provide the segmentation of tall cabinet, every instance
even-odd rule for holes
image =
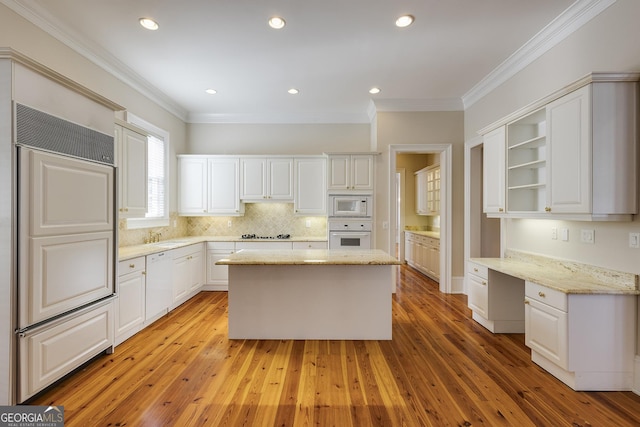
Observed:
[[[148,205],[148,184],[147,175],[148,141],[146,133],[141,129],[123,121],[116,119],[115,128],[115,142],[119,184],[118,209],[120,218],[136,218],[145,217]]]

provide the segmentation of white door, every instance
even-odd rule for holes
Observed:
[[[267,195],[269,199],[282,200],[293,200],[293,159],[289,158],[275,158],[271,159],[267,159],[268,169],[268,190]]]
[[[373,155],[352,155],[350,163],[351,171],[351,189],[360,190],[373,190]]]
[[[126,128],[122,128],[120,150],[120,182],[121,196],[120,217],[144,217],[147,211],[148,201],[148,180],[147,176],[148,140],[146,135],[142,135]]]
[[[295,186],[294,213],[302,215],[311,215],[326,214],[326,206],[327,202],[326,191],[326,162],[325,158],[297,158],[295,161]]]
[[[350,183],[350,156],[346,155],[333,155],[328,158],[329,176],[328,190],[344,190],[349,189]]]
[[[506,140],[505,127],[503,126],[483,136],[483,209],[485,213],[499,213],[505,211],[505,170]]]
[[[267,176],[267,162],[265,158],[244,158],[240,160],[242,180],[240,198],[244,200],[249,199],[254,200],[267,198],[267,184],[266,180]]]
[[[179,212],[182,214],[199,214],[206,213],[208,209],[207,199],[208,183],[208,165],[207,158],[197,158],[183,157],[178,159],[179,173]]]
[[[240,212],[239,178],[239,158],[211,158],[208,164],[209,169],[208,180],[209,187],[208,208],[209,213],[219,213],[236,214]]]

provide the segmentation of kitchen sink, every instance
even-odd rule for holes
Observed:
[[[172,240],[170,241],[163,241],[159,242],[151,243],[149,245],[162,248],[168,249],[172,249],[186,244],[191,243],[191,240]]]

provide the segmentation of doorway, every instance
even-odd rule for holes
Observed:
[[[402,208],[397,204],[407,197],[402,197],[401,190],[397,180],[397,154],[437,154],[440,159],[440,229],[440,275],[439,290],[444,293],[452,293],[451,272],[451,185],[452,150],[451,144],[405,144],[401,145],[389,145],[390,174],[389,179],[390,198],[392,202],[389,207],[390,229],[388,253],[395,253],[396,236],[403,236],[402,221],[398,216]],[[400,238],[398,259],[403,261],[404,246]],[[405,177],[405,181],[409,179]]]

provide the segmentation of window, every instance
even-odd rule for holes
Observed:
[[[127,121],[149,132],[148,143],[148,169],[147,173],[148,185],[148,210],[144,218],[131,218],[127,220],[127,228],[131,229],[152,227],[169,226],[169,210],[168,205],[169,197],[168,193],[169,189],[168,178],[169,164],[168,166],[169,140],[169,133],[132,114],[127,113]]]

